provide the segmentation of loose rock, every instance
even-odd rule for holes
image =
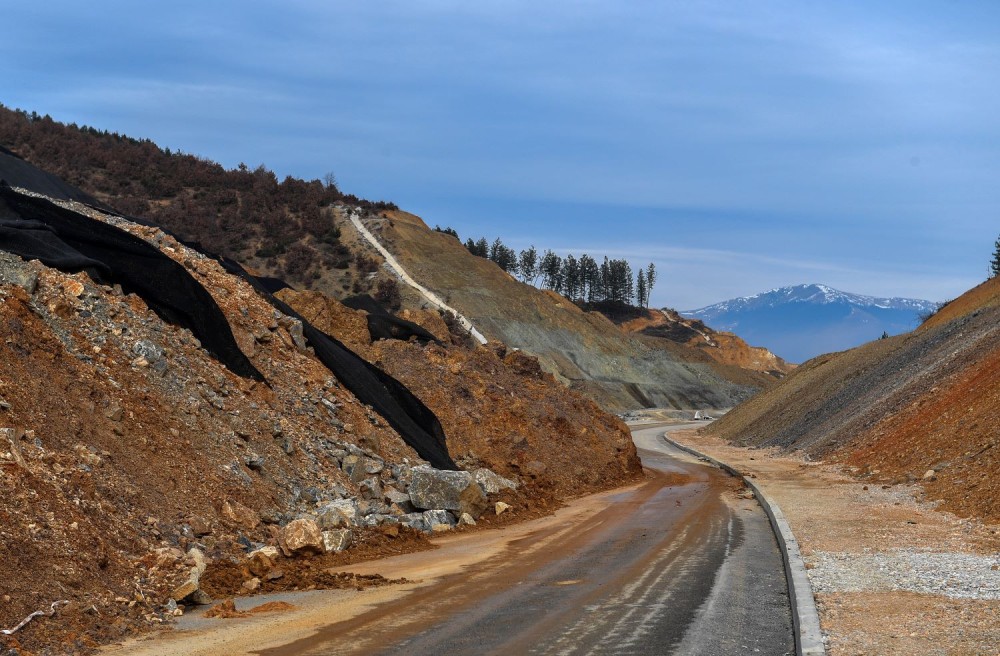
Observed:
[[[451,510],[468,513],[474,518],[479,517],[488,505],[485,493],[469,472],[461,471],[444,471],[426,467],[417,467],[412,470],[412,478],[409,489],[410,498],[415,507],[428,510]]]
[[[278,540],[283,553],[287,556],[310,553],[324,553],[322,532],[316,522],[310,519],[296,519],[281,529]]]

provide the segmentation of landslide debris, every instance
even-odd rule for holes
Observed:
[[[631,316],[616,318],[613,314],[608,317],[626,331],[650,338],[647,343],[657,344],[669,348],[664,342],[670,342],[687,347],[684,352],[705,355],[716,365],[716,371],[731,380],[745,380],[745,384],[767,389],[797,367],[787,362],[763,347],[752,347],[734,333],[714,330],[699,320],[686,318],[671,309],[635,309]]]
[[[727,408],[771,384],[770,378],[731,364],[721,364],[698,348],[656,340],[625,337],[597,313],[584,313],[558,294],[543,292],[517,282],[488,261],[472,256],[450,235],[429,230],[418,218],[395,210],[391,203],[365,201],[339,191],[334,180],[280,180],[265,167],[227,169],[204,159],[159,148],[150,141],[60,123],[49,117],[0,107],[0,140],[17,152],[0,151],[0,168],[23,182],[8,181],[62,198],[112,206],[129,215],[146,217],[184,239],[253,268],[272,291],[288,282],[300,289],[316,289],[341,300],[370,293],[392,309],[423,310],[424,300],[383,266],[382,257],[362,239],[346,217],[345,207],[360,208],[383,242],[418,281],[430,287],[478,325],[485,325],[491,338],[532,353],[557,380],[589,396],[607,410],[618,412],[645,407],[704,409]],[[88,192],[82,192],[28,165],[21,157],[59,175]],[[386,210],[390,225],[378,217]]]
[[[445,428],[455,460],[467,469],[482,465],[503,476],[523,478],[560,495],[591,491],[630,480],[640,468],[627,427],[618,419],[600,410],[592,400],[566,389],[541,368],[538,358],[494,342],[483,348],[461,348],[439,344],[385,339],[372,341],[361,311],[353,310],[320,293],[285,290],[278,295],[312,323],[349,343],[358,353],[400,380],[429,406]],[[434,312],[411,312],[406,315],[443,339],[449,337],[442,319]],[[587,463],[581,462],[580,453],[589,454]]]
[[[385,368],[410,367],[428,407],[439,407],[447,397],[451,413],[494,414],[501,419],[461,424],[450,416],[443,423],[448,431],[468,430],[470,435],[448,435],[448,451],[469,476],[456,509],[417,507],[409,489],[414,476],[447,476],[453,474],[428,467],[383,417],[361,402],[317,357],[298,318],[278,310],[245,280],[163,232],[75,202],[59,201],[61,209],[123,229],[181,265],[219,307],[236,345],[267,383],[239,376],[210,354],[189,327],[167,321],[128,288],[0,252],[0,557],[10,574],[1,590],[0,627],[10,630],[35,611],[55,610],[0,638],[0,646],[21,653],[76,653],[167,622],[216,596],[345,584],[330,568],[347,559],[425,547],[424,534],[474,522],[491,523],[557,503],[562,496],[613,485],[638,475],[638,461],[621,423],[535,372],[530,362],[505,361],[492,350],[467,351],[451,345],[384,341],[368,346]],[[433,385],[450,362],[463,363],[446,386]],[[469,398],[457,393],[461,374],[470,376]],[[234,567],[241,573],[233,585],[222,583]],[[551,436],[534,432],[548,423],[556,429]],[[423,505],[456,505],[444,498]],[[511,507],[498,518],[498,501]]]
[[[707,430],[740,445],[781,447],[844,463],[858,476],[881,483],[919,482],[930,499],[941,500],[941,507],[962,516],[1000,522],[1000,406],[1000,279],[992,279],[954,300],[911,333],[877,341],[840,353],[821,356],[805,363],[774,388],[738,407]]]

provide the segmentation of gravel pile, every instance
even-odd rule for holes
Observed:
[[[964,553],[947,553],[900,549],[887,552],[868,553],[816,552],[809,559],[809,577],[815,593],[878,591],[905,591],[946,596],[955,599],[1000,600],[1000,555],[987,556]]]

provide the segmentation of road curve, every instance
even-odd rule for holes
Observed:
[[[755,502],[738,498],[733,478],[678,451],[660,439],[666,427],[635,428],[632,433],[650,477],[645,485],[613,496],[609,506],[574,531],[548,534],[543,530],[512,543],[506,551],[463,572],[347,620],[330,624],[314,634],[283,646],[257,651],[263,656],[322,654],[673,654],[694,655],[794,653],[791,614],[781,556],[766,516]]]

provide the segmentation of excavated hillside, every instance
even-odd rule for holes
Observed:
[[[821,356],[802,365],[776,387],[738,407],[707,430],[737,444],[795,449],[847,464],[860,476],[883,482],[921,482],[929,498],[942,500],[942,507],[963,516],[975,516],[991,522],[1000,522],[1000,407],[1000,278],[992,279],[951,302],[912,333],[879,340],[845,352]]]
[[[727,408],[751,396],[765,386],[761,380],[717,366],[717,362],[681,345],[668,345],[632,337],[598,312],[586,312],[558,294],[521,283],[488,260],[471,255],[453,236],[429,229],[420,218],[399,210],[365,215],[364,224],[413,277],[467,317],[485,336],[502,342],[512,349],[522,349],[537,357],[543,369],[574,390],[582,391],[606,409],[617,412],[643,407],[700,408]],[[404,302],[420,307],[422,300],[411,295]],[[342,233],[348,232],[349,222],[340,223]]]
[[[411,392],[440,414],[446,458],[476,475],[478,494],[511,504],[511,513],[481,518],[493,523],[541,511],[567,496],[619,485],[641,474],[625,425],[540,372],[534,359],[498,348],[469,350],[453,343],[439,316],[412,313],[442,338],[425,344],[391,340],[373,342],[363,315],[319,294],[288,299],[313,316],[312,306],[348,318],[341,326],[316,314],[317,323],[409,386],[351,389],[359,364],[341,354],[347,379],[332,373],[330,339],[216,260],[184,246],[163,232],[72,201],[40,199],[23,190],[5,188],[0,206],[0,237],[7,251],[41,250],[53,266],[0,251],[0,554],[7,572],[0,609],[0,627],[11,630],[36,611],[44,611],[11,635],[0,635],[0,646],[22,653],[76,654],[129,633],[161,625],[205,597],[195,574],[203,574],[220,594],[363,583],[331,577],[325,569],[347,559],[424,547],[421,530],[443,530],[455,524],[458,511],[420,510],[411,483],[424,461],[394,425],[421,432],[384,408],[387,392],[425,427],[434,418],[405,396]],[[164,295],[118,275],[167,271],[173,262],[185,273],[176,279],[154,281]],[[187,326],[183,306],[160,303],[173,290],[201,290]],[[122,249],[110,269],[94,255],[102,247]],[[55,234],[91,254],[51,250]],[[221,309],[222,326],[197,323],[210,307]],[[302,542],[316,526],[329,528],[320,544]],[[95,238],[115,229],[123,236],[111,246]],[[249,550],[266,548],[249,566],[239,566]],[[37,219],[68,221],[41,227]],[[77,224],[87,235],[72,240]]]
[[[491,343],[487,348],[467,349],[397,340],[371,340],[365,327],[365,311],[353,310],[318,292],[281,291],[278,295],[318,328],[342,337],[361,355],[400,380],[433,410],[447,432],[452,449],[464,454],[460,462],[467,467],[484,466],[504,475],[514,477],[528,475],[539,479],[536,483],[564,494],[579,491],[582,485],[597,489],[604,482],[624,480],[623,475],[635,470],[636,462],[630,435],[619,419],[600,410],[592,401],[577,393],[558,394],[560,386],[551,375],[543,372],[537,359],[521,351],[509,351],[501,343]],[[436,312],[405,313],[444,341],[449,339],[448,329]],[[586,454],[587,464],[581,463],[580,454]],[[488,461],[479,456],[489,454]]]
[[[718,365],[724,376],[734,380],[737,375],[744,375],[749,383],[767,389],[794,369],[796,365],[788,363],[765,348],[751,346],[733,333],[716,331],[697,319],[689,319],[670,309],[647,309],[641,310],[638,316],[619,323],[622,329],[632,333],[680,344],[706,356]]]

